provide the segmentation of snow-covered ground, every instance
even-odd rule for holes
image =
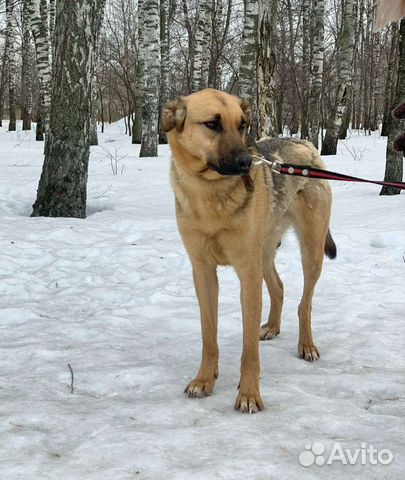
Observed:
[[[286,237],[279,252],[278,267],[287,288],[281,334],[274,340],[261,344],[261,392],[267,408],[260,414],[248,416],[234,411],[242,338],[237,277],[231,269],[220,269],[220,307],[219,338],[221,355],[220,376],[213,396],[191,401],[183,395],[183,388],[196,373],[200,358],[199,314],[192,283],[190,265],[176,229],[173,201],[168,179],[169,149],[161,146],[159,159],[138,159],[139,146],[132,146],[120,123],[109,127],[100,138],[101,147],[92,147],[87,220],[29,218],[42,165],[42,145],[35,142],[31,133],[0,131],[0,480],[107,480],[148,479],[152,480],[271,479],[403,479],[405,469],[404,298],[404,196],[378,197],[378,186],[333,183],[334,201],[331,229],[339,250],[336,261],[325,260],[324,270],[314,298],[313,319],[315,341],[321,353],[321,360],[313,365],[296,357],[298,326],[296,311],[303,284],[297,243],[292,235]],[[325,158],[330,169],[376,179],[383,178],[385,139],[353,133],[335,157]],[[325,445],[325,460],[336,442],[354,454],[357,448],[389,449],[395,457],[390,465],[361,465],[361,455],[355,465],[344,465],[341,461],[305,467],[299,463],[299,454],[316,441]],[[74,373],[74,391],[71,395],[70,363]],[[267,317],[268,301],[266,296],[263,320]],[[117,159],[118,176],[112,171]]]

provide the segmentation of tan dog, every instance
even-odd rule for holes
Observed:
[[[162,128],[167,133],[172,152],[171,180],[175,195],[178,227],[192,264],[194,284],[200,307],[203,348],[201,365],[196,377],[187,385],[185,392],[192,398],[211,394],[218,375],[217,319],[218,313],[218,284],[216,271],[218,265],[232,265],[240,278],[243,321],[243,346],[239,392],[234,407],[241,412],[255,412],[263,408],[259,387],[259,335],[262,340],[272,339],[280,332],[280,321],[283,299],[283,285],[276,271],[274,257],[283,233],[292,224],[300,240],[305,283],[299,310],[299,356],[310,361],[318,360],[319,354],[312,338],[311,325],[311,306],[314,289],[321,272],[324,252],[332,258],[336,255],[336,249],[328,229],[331,204],[331,192],[328,182],[274,174],[267,165],[252,165],[251,151],[247,147],[245,131],[252,119],[248,105],[237,97],[211,89],[206,89],[167,104],[162,115]],[[316,149],[307,141],[274,139],[259,142],[258,149],[268,157],[289,163],[309,164],[322,168],[323,164]],[[260,328],[263,278],[266,282],[271,299],[271,309],[267,323]],[[248,173],[253,181],[254,191],[245,187],[243,179]]]

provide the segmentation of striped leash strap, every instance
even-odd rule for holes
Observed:
[[[301,165],[289,164],[271,161],[263,157],[254,156],[254,158],[260,158],[259,162],[254,163],[259,163],[263,162],[269,164],[274,172],[294,176],[299,176],[303,177],[321,179],[341,181],[352,182],[377,184],[377,185],[393,187],[401,190],[405,190],[405,182],[394,182],[370,180],[321,169],[309,166],[310,165]]]

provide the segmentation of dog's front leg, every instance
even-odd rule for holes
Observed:
[[[218,307],[218,282],[215,265],[209,265],[196,261],[192,260],[194,284],[200,308],[201,327],[203,344],[201,366],[195,379],[187,385],[185,392],[190,398],[200,397],[212,394],[214,387],[216,378],[218,378],[218,360],[217,329]]]
[[[241,300],[243,319],[243,350],[241,360],[241,374],[239,388],[239,392],[235,404],[235,409],[241,412],[254,413],[264,408],[259,389],[259,374],[260,370],[259,349],[259,338],[262,304],[262,288],[263,274],[261,261],[257,261],[235,267],[241,283]]]

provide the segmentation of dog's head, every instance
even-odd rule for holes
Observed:
[[[251,122],[251,110],[246,102],[235,96],[212,89],[205,89],[188,96],[169,102],[165,107],[162,113],[161,126],[163,131],[167,132],[174,159],[180,166],[189,172],[203,175],[206,179],[217,179],[225,175],[233,175],[240,176],[248,174],[252,159],[246,145],[246,134]]]

